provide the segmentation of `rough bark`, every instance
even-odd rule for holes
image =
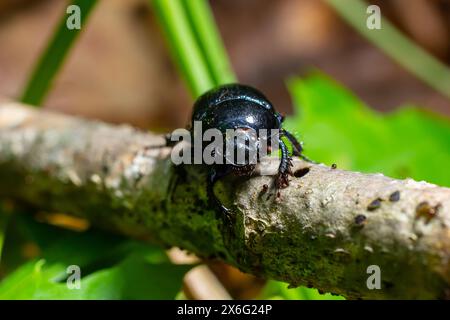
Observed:
[[[247,272],[263,277],[286,281],[293,286],[307,285],[352,298],[448,298],[450,283],[450,189],[423,182],[391,179],[382,175],[343,171],[322,165],[314,165],[298,160],[294,161],[294,176],[278,198],[264,187],[272,185],[273,177],[256,175],[250,178],[229,177],[217,186],[216,192],[224,203],[232,209],[234,220],[231,224],[208,204],[205,186],[206,169],[201,166],[173,166],[170,157],[171,148],[159,147],[165,142],[161,136],[136,130],[128,126],[116,126],[43,111],[36,111],[14,103],[4,102],[0,104],[0,197],[9,197],[45,210],[55,210],[89,219],[95,225],[127,235],[156,241],[164,245],[184,248],[206,258],[219,258]],[[367,288],[367,267],[378,265],[381,271],[381,290]],[[272,159],[268,164],[275,170],[279,161]]]

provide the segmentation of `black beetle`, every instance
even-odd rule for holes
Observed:
[[[277,189],[286,187],[289,184],[288,175],[292,174],[291,169],[292,165],[290,156],[286,145],[281,138],[284,136],[291,142],[293,151],[292,155],[300,157],[306,161],[314,162],[302,155],[302,146],[292,134],[282,128],[283,116],[275,110],[273,106],[267,98],[260,92],[252,87],[240,84],[229,84],[220,86],[209,91],[198,98],[194,105],[191,124],[191,129],[195,121],[201,121],[203,130],[214,128],[225,134],[227,129],[243,130],[252,129],[256,131],[263,129],[277,129],[279,133],[277,138],[281,155],[281,159],[275,183]],[[211,165],[207,183],[207,189],[208,197],[212,200],[227,214],[228,210],[217,198],[213,190],[215,183],[229,173],[233,173],[239,175],[250,175],[256,165],[247,163],[243,165],[238,165],[225,161],[225,164],[215,164]],[[267,145],[268,150],[269,154],[271,150],[271,145]],[[247,148],[245,144],[238,147]]]

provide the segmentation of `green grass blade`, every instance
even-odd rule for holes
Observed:
[[[365,1],[357,0],[326,0],[340,15],[360,33],[394,60],[417,77],[445,96],[450,98],[450,70],[442,63],[429,54],[423,49],[419,47],[410,40],[399,31],[386,19],[382,19],[382,29],[378,30],[371,30],[367,28],[366,23],[367,16],[366,11],[368,5]]]
[[[234,82],[236,82],[236,78],[229,63],[226,51],[222,42],[210,8],[206,0],[197,0],[193,1],[189,0],[182,0],[197,41],[209,70],[210,73],[216,85]]]
[[[192,95],[196,97],[215,86],[213,79],[209,72],[207,62],[202,53],[196,41],[194,33],[184,8],[181,1],[153,0],[152,3],[164,31],[172,53],[190,90]]]
[[[39,106],[43,101],[50,89],[55,76],[62,65],[70,49],[86,22],[88,17],[98,0],[73,0],[70,4],[79,6],[81,10],[81,29],[69,30],[66,25],[68,15],[64,14],[60,21],[52,38],[36,65],[22,94],[20,100],[25,103],[32,105]]]

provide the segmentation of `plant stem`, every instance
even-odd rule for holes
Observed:
[[[67,56],[70,49],[85,24],[90,13],[98,0],[73,0],[71,4],[79,6],[81,13],[81,29],[68,30],[66,23],[68,16],[63,15],[53,35],[53,37],[49,42],[47,47],[41,56],[30,77],[20,98],[21,101],[28,104],[39,106],[42,102],[48,93],[56,74],[60,69]]]
[[[156,11],[156,13],[163,28],[172,53],[190,90],[192,95],[196,97],[215,86],[214,82],[208,70],[207,64],[195,39],[193,31],[181,1],[153,0],[152,3]]]
[[[182,0],[189,18],[190,23],[196,37],[196,40],[202,52],[204,60],[206,61],[209,71],[216,85],[226,84],[227,83],[236,82],[236,78],[231,67],[223,44],[220,38],[220,34],[214,21],[214,18],[210,8],[205,0],[198,0],[194,1],[186,0]]]

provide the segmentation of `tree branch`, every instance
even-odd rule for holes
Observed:
[[[55,210],[89,219],[93,224],[130,236],[152,240],[168,246],[178,246],[206,258],[219,258],[245,271],[259,276],[286,281],[294,286],[307,285],[353,298],[448,298],[450,294],[450,189],[409,179],[397,180],[378,174],[366,174],[338,170],[321,165],[314,165],[298,160],[293,162],[296,177],[292,177],[288,188],[282,190],[279,199],[263,186],[272,186],[273,177],[256,175],[251,178],[230,177],[218,185],[216,192],[233,213],[235,221],[230,223],[208,205],[205,184],[206,169],[200,166],[173,166],[170,160],[170,148],[160,146],[165,142],[161,136],[136,130],[128,126],[116,126],[43,111],[36,111],[15,103],[1,102],[0,107],[0,196],[13,198],[45,210]],[[381,268],[381,289],[368,290],[367,285],[367,267],[375,264]],[[268,164],[275,169],[279,161],[272,158]]]

